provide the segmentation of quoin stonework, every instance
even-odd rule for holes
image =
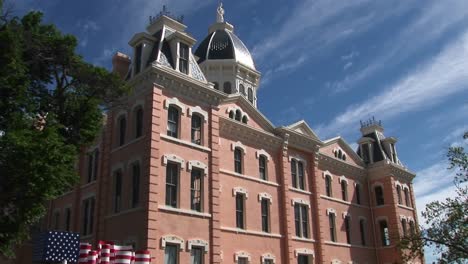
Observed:
[[[417,230],[417,218],[412,180],[416,177],[398,158],[396,137],[385,137],[382,124],[374,119],[361,123],[362,137],[357,141],[358,149],[354,150],[340,137],[320,139],[304,120],[285,126],[275,127],[257,108],[261,76],[248,49],[235,33],[234,26],[225,21],[223,8],[219,5],[215,22],[209,27],[208,34],[195,48],[196,40],[188,33],[183,23],[164,12],[151,19],[146,31],[135,34],[128,44],[134,49],[130,57],[119,52],[112,58],[113,68],[133,89],[131,94],[123,98],[106,113],[106,122],[95,144],[83,150],[77,167],[82,182],[72,190],[52,202],[43,224],[46,229],[80,232],[82,241],[94,243],[102,239],[150,250],[155,263],[228,263],[249,264],[374,263],[402,263],[398,242],[401,237]],[[423,263],[422,259],[412,263]]]

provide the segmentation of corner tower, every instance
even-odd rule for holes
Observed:
[[[245,97],[253,106],[257,107],[257,91],[261,74],[256,69],[253,59],[249,51],[245,45],[234,33],[234,26],[224,21],[224,10],[221,2],[217,9],[217,18],[215,23],[209,27],[208,35],[200,44],[195,53],[198,58],[198,62],[207,79],[214,84],[214,88],[228,94],[239,94]]]

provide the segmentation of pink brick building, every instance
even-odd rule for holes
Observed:
[[[83,241],[113,240],[117,243],[150,249],[156,263],[264,263],[304,264],[319,263],[402,263],[397,245],[399,238],[408,232],[414,232],[417,222],[412,181],[415,175],[401,164],[396,151],[396,138],[384,136],[381,124],[372,120],[362,125],[359,148],[356,152],[340,137],[322,141],[304,121],[276,128],[257,108],[257,94],[261,74],[257,71],[249,50],[234,33],[234,27],[223,20],[223,11],[219,10],[217,21],[209,29],[209,34],[193,53],[194,38],[185,31],[186,26],[176,20],[164,15],[152,19],[146,31],[135,34],[129,43],[135,49],[131,57],[119,53],[113,57],[114,69],[134,88],[130,96],[124,98],[109,111],[101,134],[93,146],[83,150],[78,166],[81,182],[75,189],[51,202],[45,228],[80,232]]]

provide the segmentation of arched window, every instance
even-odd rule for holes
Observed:
[[[405,202],[406,206],[410,207],[411,206],[410,201],[409,192],[407,188],[405,188],[404,191],[405,198]]]
[[[338,150],[338,158],[341,159],[342,159],[342,156],[343,154],[341,150]]]
[[[126,118],[122,116],[123,117],[120,117],[118,122],[119,128],[119,139],[118,137],[119,142],[119,146],[121,146],[125,144],[126,128]]]
[[[366,231],[365,225],[365,221],[364,219],[360,219],[359,225],[360,231],[361,245],[365,246],[366,244],[366,236],[365,229]]]
[[[173,137],[178,138],[179,122],[179,109],[172,105],[171,105],[168,110],[168,116],[167,131],[167,135]]]
[[[235,172],[241,174],[242,172],[242,150],[240,148],[236,147],[234,151],[234,162]]]
[[[264,155],[260,155],[259,158],[259,169],[260,179],[265,180],[267,180],[267,174],[266,157]]]
[[[397,194],[398,204],[402,204],[401,190],[401,186],[399,185],[398,184],[396,188]]]
[[[238,109],[237,111],[236,109],[235,120],[240,121],[241,121],[241,115],[242,115],[240,110]]]
[[[246,95],[245,88],[243,84],[240,84],[239,87],[240,93],[245,96]]]
[[[329,213],[329,222],[330,236],[330,240],[334,242],[336,242],[336,231],[335,214],[333,213]]]
[[[297,163],[295,159],[294,159],[292,160],[291,161],[291,169],[292,183],[293,187],[296,187],[297,185]]]
[[[253,92],[252,88],[249,88],[248,91],[248,99],[253,105]]]
[[[343,180],[341,182],[341,187],[342,197],[343,201],[347,201],[347,182]]]
[[[407,220],[405,219],[401,219],[402,231],[404,237],[408,236],[407,235]]]
[[[248,120],[247,121],[247,116],[243,116],[242,119],[242,123],[247,124]]]
[[[135,138],[138,138],[142,136],[143,130],[143,111],[142,107],[140,107],[136,109],[135,114]]]
[[[202,137],[202,118],[201,116],[197,114],[193,114],[192,116],[191,123],[191,139],[192,143],[196,144],[201,145]]]
[[[326,194],[328,197],[332,197],[332,180],[330,175],[326,175],[325,180]]]
[[[357,204],[361,204],[361,188],[360,184],[356,184],[355,187],[356,202]]]
[[[409,221],[410,233],[412,235],[414,235],[416,231],[414,221]]]
[[[351,244],[351,218],[348,214],[347,216],[345,216],[344,222],[345,226],[346,238],[348,244]]]
[[[136,208],[139,204],[140,190],[140,166],[138,162],[134,162],[136,163],[132,164],[132,198],[131,200],[132,208]]]
[[[374,193],[375,191],[376,204],[377,206],[382,205],[384,205],[384,199],[383,188],[381,186],[377,186],[376,188],[375,186]]]
[[[213,82],[214,84],[214,88],[215,90],[219,90],[219,83],[217,82]]]
[[[229,112],[229,118],[234,119],[234,115],[235,115],[233,110],[232,110],[230,111]]]
[[[380,231],[381,239],[382,246],[389,246],[390,244],[390,238],[388,226],[387,221],[383,220],[379,221],[379,227]]]
[[[224,93],[229,94],[233,93],[232,92],[231,83],[229,82],[224,82],[223,87],[223,89]]]

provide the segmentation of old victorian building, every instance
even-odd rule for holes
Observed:
[[[248,49],[235,33],[234,26],[223,20],[224,11],[220,5],[216,22],[209,27],[208,34],[195,49],[196,40],[186,31],[186,26],[179,21],[163,14],[153,18],[145,31],[135,34],[128,44],[134,49],[130,57],[118,52],[113,58],[114,71],[127,80],[133,91],[106,113],[106,122],[96,143],[84,151],[78,166],[81,182],[74,190],[51,202],[46,222],[47,228],[80,232],[83,241],[109,240],[151,250],[155,263],[236,263],[241,264],[383,263],[401,263],[401,253],[396,244],[401,237],[415,231],[417,223],[412,182],[415,174],[408,170],[398,158],[396,137],[385,137],[382,123],[372,120],[361,124],[362,137],[358,141],[359,148],[356,152],[342,138],[320,139],[304,120],[287,126],[275,127],[257,108],[261,76]]]

